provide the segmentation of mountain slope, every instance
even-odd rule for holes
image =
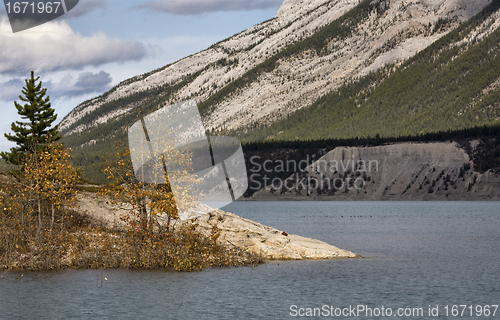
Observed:
[[[367,1],[351,0],[286,0],[274,18],[214,45],[206,50],[154,71],[125,81],[104,95],[83,103],[74,109],[60,124],[67,145],[77,149],[74,154],[76,163],[87,167],[87,171],[96,171],[101,156],[110,152],[113,140],[125,138],[127,127],[137,120],[137,113],[148,114],[166,105],[191,98],[198,101],[206,128],[211,131],[231,133],[247,141],[271,139],[311,139],[337,137],[373,136],[377,133],[386,136],[436,131],[456,126],[465,127],[498,122],[498,84],[500,76],[497,72],[498,1],[484,0]],[[468,74],[488,75],[462,92]],[[438,89],[426,90],[425,81],[429,74]],[[461,71],[465,74],[460,81],[453,77]],[[480,60],[479,67],[471,65],[471,59]],[[437,95],[442,100],[437,105],[432,97]],[[453,101],[452,96],[458,93],[460,101]],[[487,11],[470,19],[487,6]],[[465,116],[454,120],[459,111]],[[441,114],[445,120],[436,120]],[[479,111],[481,118],[474,118]]]
[[[335,138],[372,137],[378,134],[384,137],[393,137],[439,131],[453,130],[500,123],[500,28],[500,4],[496,1],[475,18],[456,29],[398,67],[391,66],[381,69],[324,96],[308,107],[271,124],[231,132],[242,138],[257,141],[271,138],[281,140],[293,140],[299,138],[305,140]]]
[[[220,88],[244,75],[247,71],[266,60],[278,51],[311,35],[322,26],[341,16],[357,4],[360,0],[350,0],[324,1],[311,0],[299,10],[286,10],[292,13],[285,16],[281,15],[216,44],[206,50],[154,71],[125,81],[102,96],[83,103],[73,110],[61,123],[60,128],[66,134],[87,131],[92,128],[117,119],[122,115],[139,106],[133,103],[138,101],[146,102],[147,91],[155,91],[156,96],[161,96],[163,105],[194,97],[200,102],[205,100]],[[126,100],[122,106],[108,106],[112,103],[121,99]],[[98,110],[103,110],[98,117],[94,116]]]

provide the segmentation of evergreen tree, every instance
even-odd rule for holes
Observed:
[[[16,121],[12,123],[11,128],[14,134],[5,133],[5,137],[10,141],[14,142],[18,145],[10,149],[10,152],[1,152],[0,156],[9,163],[17,165],[21,164],[25,154],[33,151],[33,149],[50,141],[58,141],[61,137],[56,127],[51,128],[53,122],[56,120],[57,116],[49,101],[49,96],[45,97],[47,89],[42,87],[42,82],[36,83],[39,79],[34,77],[34,72],[31,70],[31,79],[25,79],[26,85],[22,91],[23,96],[18,97],[26,103],[24,105],[14,102],[19,114],[23,120],[27,120],[26,122]]]

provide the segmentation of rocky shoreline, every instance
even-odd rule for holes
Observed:
[[[221,210],[215,210],[207,206],[200,205],[197,210],[189,215],[181,215],[180,222],[195,219],[199,226],[200,231],[209,234],[213,226],[217,226],[221,232],[219,239],[220,243],[229,248],[237,248],[260,256],[265,260],[298,260],[321,259],[339,259],[360,258],[362,257],[352,252],[341,249],[321,241],[287,233],[281,230],[275,229]],[[88,192],[79,194],[79,205],[78,212],[89,217],[103,226],[114,229],[124,226],[120,218],[126,211],[126,207],[114,205],[105,198]]]
[[[362,257],[352,252],[341,249],[318,240],[291,234],[285,232],[247,219],[242,218],[234,214],[225,212],[220,210],[216,210],[209,213],[198,217],[197,220],[199,227],[205,229],[208,233],[215,224],[222,230],[220,240],[224,245],[237,247],[261,256],[267,260],[297,260],[320,259],[333,259],[360,258]]]

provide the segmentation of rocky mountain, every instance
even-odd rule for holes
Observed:
[[[421,133],[499,123],[500,67],[499,47],[500,3],[495,0],[286,0],[275,17],[177,62],[125,81],[101,96],[85,102],[76,107],[59,125],[67,145],[76,149],[75,161],[91,172],[96,170],[98,161],[116,140],[125,138],[127,128],[137,120],[138,111],[144,115],[176,102],[194,98],[197,102],[207,130],[235,135],[244,141],[251,141],[367,137],[379,134],[386,137]]]

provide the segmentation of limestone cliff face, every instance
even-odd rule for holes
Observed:
[[[490,172],[482,173],[472,171],[473,165],[468,156],[456,143],[403,143],[391,145],[374,147],[339,147],[328,153],[298,175],[291,177],[287,185],[281,186],[277,183],[267,187],[253,196],[254,200],[304,199],[337,200],[500,200],[500,177]]]

